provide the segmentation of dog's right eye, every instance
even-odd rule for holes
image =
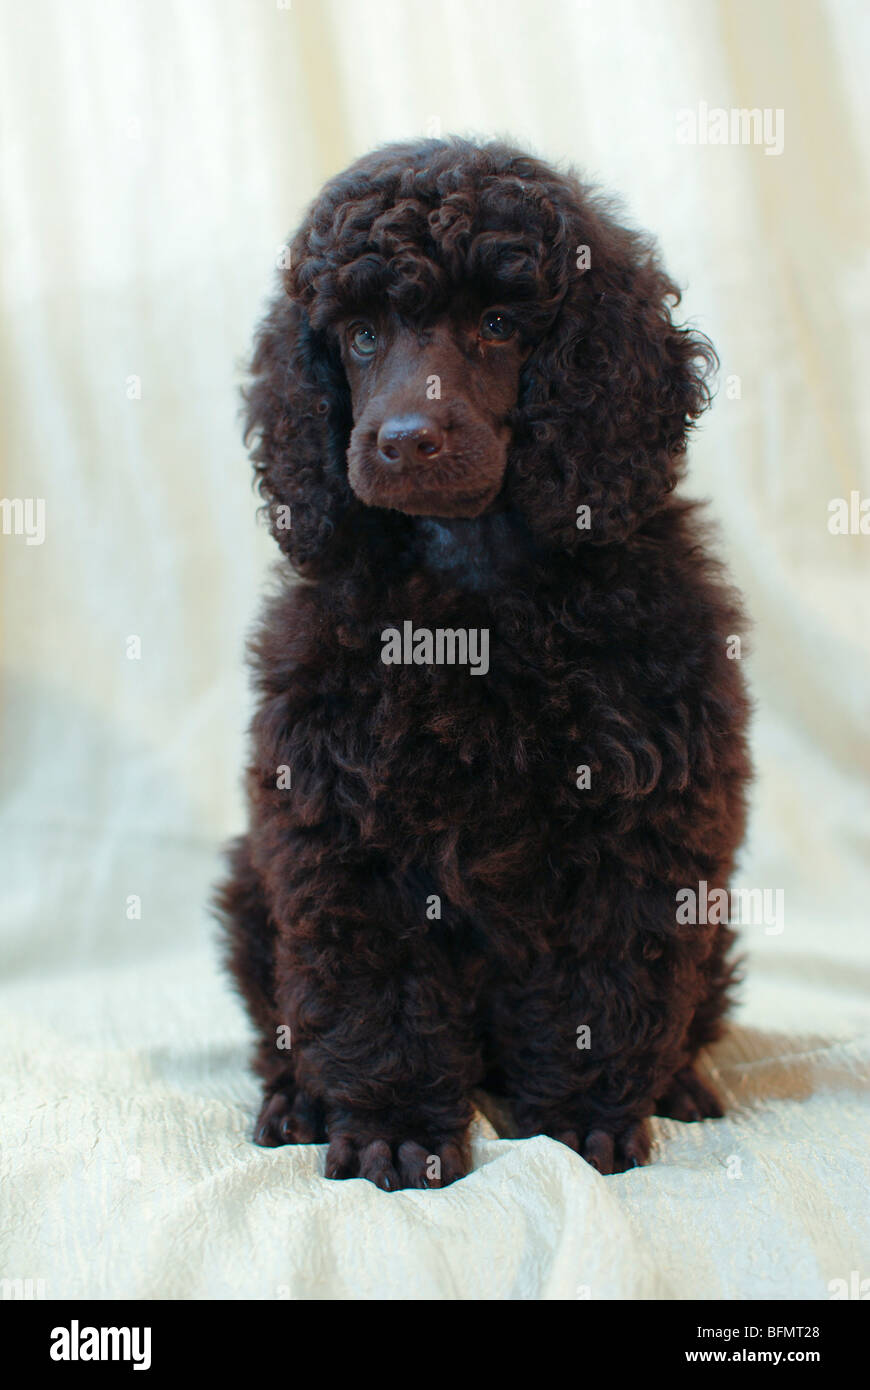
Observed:
[[[481,316],[479,331],[481,337],[487,340],[497,342],[504,342],[513,337],[515,332],[515,325],[510,316],[497,309],[489,309]]]
[[[353,350],[359,357],[369,357],[373,355],[377,346],[377,332],[371,324],[364,322],[357,322],[349,326],[348,337]]]

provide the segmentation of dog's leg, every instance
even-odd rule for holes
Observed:
[[[256,1050],[255,1069],[264,1081],[264,1099],[254,1129],[255,1143],[270,1147],[291,1143],[321,1142],[326,1137],[321,1107],[296,1086],[291,1037],[277,1024],[274,994],[275,929],[269,915],[260,878],[251,861],[249,840],[245,837],[231,845],[228,856],[230,874],[217,893],[216,905],[228,946],[228,963],[254,1023],[261,1034]]]
[[[704,963],[704,989],[690,1026],[688,1038],[690,1056],[694,1058],[699,1051],[717,1041],[722,1034],[726,1014],[733,1004],[733,995],[740,982],[740,960],[734,960],[733,953],[737,935],[729,926],[721,925],[716,933],[709,956]]]
[[[704,963],[709,954],[711,927],[676,928],[674,916],[674,894],[669,890],[631,894],[622,885],[618,921],[606,920],[603,903],[597,915],[587,909],[583,918],[601,923],[598,934],[578,926],[571,944],[540,960],[530,981],[518,981],[506,989],[498,1017],[500,1059],[520,1135],[547,1134],[569,1145],[602,1173],[619,1172],[648,1161],[650,1143],[646,1122],[677,1076],[687,1081],[690,1025],[707,988]]]
[[[324,1107],[329,1143],[325,1169],[327,1178],[363,1177],[385,1189],[446,1186],[468,1170],[467,1129],[472,1111],[470,1095],[479,1073],[468,1008],[449,959],[425,915],[425,899],[377,865],[334,855],[335,840],[299,834],[287,837],[269,856],[272,916],[277,925],[275,990],[276,1018],[291,1029],[297,1084]]]
[[[697,1074],[692,1063],[700,1050],[716,1041],[721,1035],[725,1015],[732,1002],[732,993],[739,979],[738,968],[731,955],[737,934],[723,924],[715,937],[710,955],[703,964],[704,991],[688,1030],[687,1044],[690,1063],[675,1074],[656,1106],[656,1115],[687,1122],[723,1117],[724,1111],[722,1105],[715,1093]]]
[[[229,874],[218,890],[215,900],[216,909],[223,926],[227,948],[227,963],[257,1028],[264,1034],[271,1033],[274,1015],[274,926],[270,920],[259,875],[251,862],[249,838],[243,836],[230,846],[227,855]]]

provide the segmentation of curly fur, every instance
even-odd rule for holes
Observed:
[[[740,605],[708,553],[696,507],[676,497],[690,427],[708,403],[711,344],[671,318],[680,297],[648,238],[621,225],[611,205],[580,182],[511,147],[453,139],[389,146],[364,158],[325,186],[293,240],[281,290],[258,334],[246,399],[252,456],[275,538],[290,563],[252,647],[258,697],[249,779],[250,833],[232,848],[232,874],[219,895],[236,976],[258,1031],[265,1100],[255,1137],[263,1144],[328,1140],[327,1177],[366,1176],[383,1188],[446,1184],[465,1172],[472,1090],[482,1085],[509,1098],[518,1133],[556,1136],[605,1173],[647,1161],[651,1113],[690,1119],[722,1113],[691,1067],[699,1050],[717,1037],[733,977],[728,926],[678,924],[675,893],[688,885],[726,886],[744,830],[747,704],[738,663],[727,658],[726,637],[742,632]],[[441,475],[442,514],[362,501],[349,477],[349,449],[377,460],[341,335],[349,319],[375,315],[404,346],[399,356],[413,377],[415,344],[473,388],[498,354],[455,345],[460,305],[507,307],[517,326],[515,380],[507,408],[491,423],[487,478],[499,491],[479,512],[452,506],[456,471],[483,468],[483,444],[449,455]],[[484,678],[456,665],[383,665],[381,632],[407,619],[428,629],[487,628],[492,660]],[[461,440],[463,415],[443,414],[448,437]],[[591,785],[579,789],[575,769],[588,766]],[[577,526],[580,506],[590,507],[590,527]],[[590,1047],[578,1047],[579,1027],[589,1025]]]

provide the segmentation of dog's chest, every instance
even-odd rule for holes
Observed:
[[[577,725],[583,702],[576,679],[572,695],[560,679],[553,679],[541,652],[550,644],[547,632],[520,608],[505,615],[491,611],[482,596],[440,595],[436,601],[401,604],[383,610],[364,632],[355,630],[353,650],[346,653],[343,674],[333,672],[342,689],[341,718],[333,727],[339,778],[364,778],[373,793],[366,807],[366,821],[379,829],[386,822],[403,825],[409,834],[430,836],[433,822],[449,830],[477,825],[479,835],[504,836],[507,823],[545,817],[560,800],[560,783],[568,794],[572,784]]]

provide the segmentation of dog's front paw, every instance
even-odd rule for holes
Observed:
[[[365,1178],[384,1191],[391,1191],[407,1188],[442,1188],[465,1175],[469,1169],[467,1149],[462,1137],[452,1136],[431,1144],[421,1143],[414,1139],[390,1140],[384,1138],[356,1137],[346,1132],[331,1133],[325,1164],[325,1176],[329,1179]]]
[[[651,1141],[646,1122],[642,1120],[615,1127],[601,1125],[587,1130],[571,1128],[561,1130],[553,1136],[576,1152],[601,1174],[617,1174],[647,1163],[649,1159]]]

